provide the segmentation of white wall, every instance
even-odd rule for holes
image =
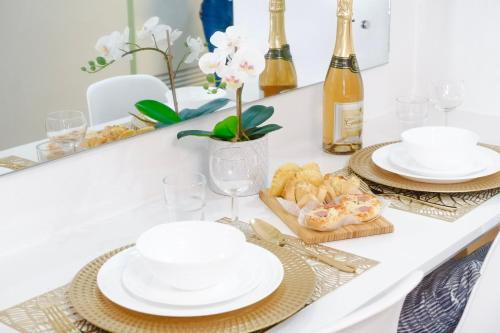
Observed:
[[[417,75],[418,91],[423,94],[429,94],[431,90],[431,81],[449,78],[465,80],[465,100],[459,110],[477,113],[495,115],[500,114],[500,100],[498,96],[500,89],[500,1],[496,0],[421,0],[418,9],[418,22]]]
[[[18,0],[14,1],[0,1],[0,39],[2,43],[2,52],[0,58],[0,150],[45,138],[45,119],[48,112],[64,109],[87,111],[86,90],[90,84],[109,77],[131,73],[129,63],[125,61],[115,64],[99,73],[90,75],[80,71],[80,67],[97,56],[94,46],[99,37],[116,30],[122,31],[127,25],[127,0],[80,0],[76,1],[58,0]],[[161,21],[186,32],[177,45],[179,56],[184,49],[183,42],[188,35],[203,37],[199,15],[200,0],[135,0],[135,6],[137,30],[141,27],[145,20],[154,15],[161,16]],[[156,54],[143,54],[138,56],[138,72],[156,75],[166,72],[164,61]]]

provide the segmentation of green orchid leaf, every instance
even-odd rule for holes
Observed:
[[[274,107],[268,107],[261,105],[256,105],[251,107],[242,113],[242,125],[244,129],[250,129],[259,126],[267,120],[273,115],[274,111]]]
[[[229,116],[220,122],[216,124],[213,130],[213,136],[224,140],[230,140],[234,138],[236,136],[237,132],[238,122],[238,118],[235,116]]]
[[[212,113],[228,104],[229,99],[223,98],[219,98],[211,101],[203,105],[196,109],[184,109],[178,113],[182,120],[186,120],[198,117],[202,115]]]
[[[106,64],[106,59],[103,57],[97,57],[96,60],[97,64],[101,65],[101,66]]]
[[[153,100],[142,100],[135,104],[137,110],[148,117],[153,119],[163,124],[170,125],[182,121],[178,114],[170,107],[160,102]]]
[[[200,130],[184,130],[186,131],[182,131],[177,134],[177,138],[180,139],[186,136],[192,136],[209,137],[213,135],[213,132]]]
[[[210,83],[215,83],[216,79],[214,74],[208,74],[206,77],[207,81]]]
[[[264,126],[260,127],[251,128],[251,129],[245,131],[246,135],[252,140],[258,139],[259,138],[271,132],[281,129],[282,127],[276,124],[269,124]]]

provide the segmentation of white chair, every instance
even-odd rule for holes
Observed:
[[[500,308],[500,233],[491,246],[486,256],[481,268],[481,275],[474,286],[464,311],[455,331],[455,333],[497,332],[500,332],[500,320],[498,311]]]
[[[393,333],[397,332],[398,324],[401,310],[405,299],[408,293],[414,289],[423,278],[423,273],[417,270],[405,278],[379,298],[338,321],[335,325],[319,331],[325,333]]]
[[[146,99],[151,99],[166,103],[167,99],[166,95],[168,88],[161,80],[153,76],[147,75],[127,75],[123,76],[117,76],[97,82],[89,86],[87,90],[87,99],[89,114],[90,125],[93,126],[126,117],[135,110],[135,105],[138,101]]]

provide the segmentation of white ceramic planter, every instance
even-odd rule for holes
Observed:
[[[256,174],[257,175],[255,183],[246,191],[239,195],[242,196],[246,196],[258,194],[259,191],[267,186],[269,163],[268,141],[267,136],[261,138],[256,140],[235,143],[231,142],[209,139],[209,160],[213,153],[213,152],[222,148],[232,146],[252,150],[256,155],[258,161],[257,165]],[[228,195],[221,190],[215,184],[209,171],[209,187],[215,192],[219,194]]]

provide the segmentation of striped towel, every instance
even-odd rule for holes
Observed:
[[[468,256],[458,260],[453,259],[444,264],[428,275],[423,280],[406,298],[404,303],[399,322],[398,333],[452,333],[455,329],[465,308],[469,296],[476,282],[480,275],[480,271],[482,264],[491,244],[485,245]]]

